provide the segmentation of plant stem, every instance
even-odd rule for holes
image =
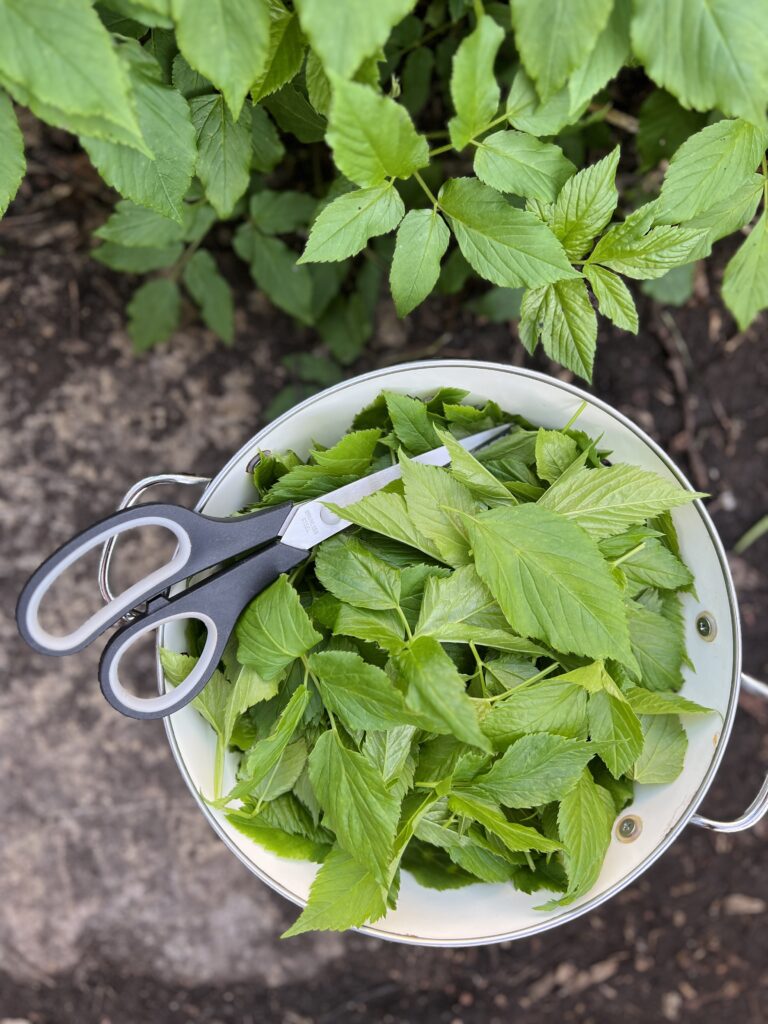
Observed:
[[[422,189],[426,194],[436,209],[439,208],[439,202],[427,185],[418,171],[414,171],[414,176]]]
[[[762,173],[764,178],[763,189],[763,199],[764,213],[768,213],[768,161],[764,152],[762,159]],[[767,231],[768,229],[768,216],[766,216],[765,225]]]
[[[490,703],[503,699],[539,681],[548,675],[558,667],[558,663],[554,662],[549,666],[541,671],[537,674],[514,687],[500,694],[483,699]]]
[[[611,562],[612,566],[616,567],[629,558],[643,549],[645,545],[645,541],[641,541],[640,543],[630,550]]]
[[[401,607],[399,605],[395,608],[403,625],[405,630],[406,636],[409,641],[413,639],[413,635],[410,627],[406,617]]]
[[[214,798],[219,799],[221,795],[225,754],[226,752],[222,736],[217,734],[215,759],[214,766]]]
[[[453,149],[453,145],[451,143],[438,147],[434,150],[430,150],[428,154],[430,158],[440,155]]]

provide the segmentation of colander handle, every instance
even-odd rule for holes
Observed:
[[[756,797],[741,816],[731,821],[718,821],[697,814],[692,817],[692,822],[704,828],[723,833],[734,833],[746,830],[756,825],[768,812],[768,778],[767,776]],[[768,684],[742,673],[741,684],[745,691],[768,700]]]

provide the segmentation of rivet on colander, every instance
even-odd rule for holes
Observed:
[[[267,450],[263,450],[256,453],[246,465],[246,473],[251,474],[257,466],[263,457],[271,454],[271,452]]]
[[[704,611],[699,614],[696,619],[696,632],[702,639],[708,642],[712,642],[715,638],[717,634],[717,626],[714,617],[708,612]]]
[[[616,836],[619,841],[625,843],[633,842],[640,834],[642,830],[642,821],[637,815],[626,815],[619,819],[616,828]]]

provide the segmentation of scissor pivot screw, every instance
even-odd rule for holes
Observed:
[[[326,507],[323,507],[320,512],[320,517],[322,521],[328,525],[335,525],[340,521],[340,517]]]

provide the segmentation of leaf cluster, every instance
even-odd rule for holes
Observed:
[[[374,307],[385,278],[399,315],[409,315],[433,290],[454,293],[474,274],[489,286],[470,307],[497,320],[519,319],[518,336],[530,352],[541,342],[548,355],[587,380],[591,377],[600,313],[626,331],[638,332],[637,312],[625,279],[648,281],[647,291],[663,301],[679,301],[691,289],[685,268],[708,255],[714,242],[752,223],[764,193],[768,72],[768,0],[590,0],[566,6],[556,0],[495,2],[388,0],[116,0],[0,0],[0,214],[13,198],[26,168],[13,102],[77,135],[98,172],[123,198],[99,231],[95,258],[125,273],[157,275],[138,287],[128,307],[129,329],[139,349],[168,337],[179,325],[185,301],[224,342],[235,334],[232,292],[209,242],[232,245],[270,302],[317,332],[329,356],[289,359],[288,369],[308,387],[337,379],[372,335]],[[764,212],[726,268],[722,295],[742,329],[768,304],[768,234]],[[614,83],[625,66],[640,64],[656,87],[640,106],[636,145],[623,129],[634,124]],[[235,228],[210,233],[221,220]],[[669,160],[663,179],[655,168]]]
[[[708,711],[679,694],[686,652],[679,595],[695,582],[680,556],[671,511],[696,495],[643,469],[621,463],[606,464],[596,442],[571,422],[561,429],[541,429],[491,403],[469,406],[461,389],[443,388],[426,401],[387,391],[356,416],[350,431],[329,449],[316,444],[305,461],[294,453],[263,454],[254,471],[255,507],[319,497],[367,473],[399,462],[403,474],[394,484],[338,511],[354,527],[318,545],[312,560],[256,596],[242,614],[220,669],[195,703],[218,737],[213,801],[242,833],[281,856],[321,862],[306,908],[287,935],[318,928],[343,929],[376,920],[396,901],[400,868],[438,890],[484,882],[509,883],[526,892],[548,890],[554,894],[545,908],[566,905],[591,889],[599,874],[617,813],[632,800],[634,784],[671,782],[681,771],[688,741],[679,716]],[[503,422],[509,431],[473,455],[458,442],[463,436]],[[170,683],[181,681],[195,657],[164,651],[162,660]],[[236,784],[222,796],[223,760],[229,747],[240,754]],[[443,443],[452,459],[447,469],[418,463],[414,457]]]

